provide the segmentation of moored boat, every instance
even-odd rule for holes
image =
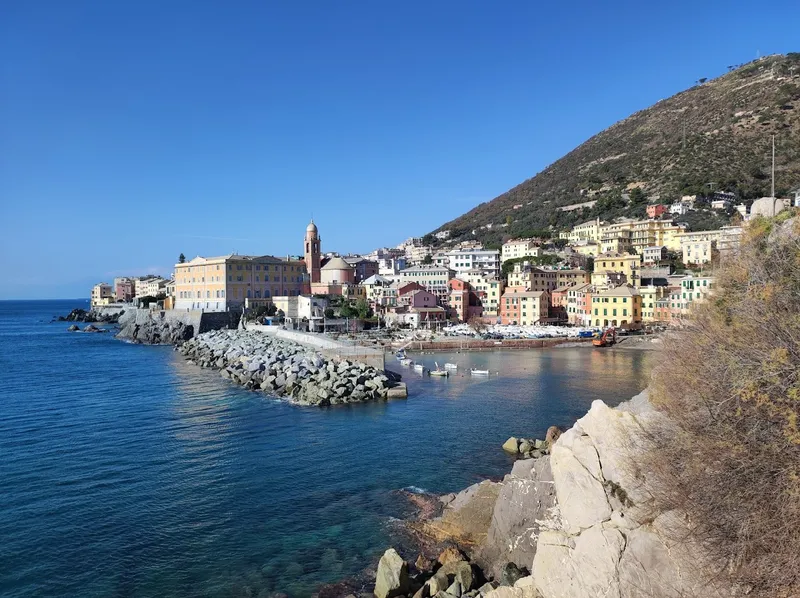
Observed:
[[[446,370],[456,370],[458,369],[458,365],[453,363],[446,363],[445,362],[444,367]]]
[[[489,370],[482,370],[474,368],[473,367],[470,371],[471,375],[480,376],[488,376],[489,374]]]
[[[410,366],[413,364],[413,360],[409,358],[402,358],[399,363],[403,366]]]

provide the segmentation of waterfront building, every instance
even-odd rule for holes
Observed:
[[[541,248],[536,243],[534,239],[513,239],[506,242],[502,245],[501,252],[501,263],[511,259],[517,259],[525,257],[539,257],[542,252]]]
[[[169,281],[160,277],[146,277],[138,281],[136,285],[136,297],[157,297],[160,295],[166,295],[166,288]]]
[[[287,326],[293,329],[303,329],[313,331],[322,329],[322,323],[324,319],[324,312],[328,305],[328,299],[307,295],[295,295],[291,296],[279,296],[273,297],[273,302],[277,310],[282,311],[284,315]]]
[[[549,321],[549,293],[545,291],[530,291],[522,287],[508,287],[502,295],[500,307],[500,318],[502,324],[520,325],[524,326],[545,323]]]
[[[657,321],[656,310],[659,301],[669,297],[670,292],[670,287],[666,286],[647,285],[639,288],[639,292],[641,296],[642,322],[646,324]]]
[[[489,277],[479,271],[474,270],[459,274],[458,278],[469,284],[472,290],[477,296],[482,306],[484,317],[497,317],[499,313],[499,307],[500,299],[505,285],[502,279],[495,277]]]
[[[569,287],[567,291],[566,307],[568,323],[575,326],[591,326],[591,315],[591,297],[593,290],[592,284],[585,283]]]
[[[484,315],[483,298],[480,293],[473,288],[470,283],[460,279],[456,278],[449,281],[450,292],[448,301],[452,318],[462,322],[467,322],[474,318],[479,318]]]
[[[134,296],[134,282],[131,278],[125,277],[116,277],[113,282],[113,290],[117,302],[131,302]]]
[[[231,254],[208,258],[199,256],[187,262],[175,264],[175,309],[201,309],[207,311],[224,311],[241,308],[246,303],[250,306],[270,304],[273,296],[295,296],[308,291],[309,282],[304,260],[288,258],[283,259],[272,256],[249,256]]]
[[[641,327],[642,318],[641,309],[641,295],[637,289],[628,285],[624,285],[592,294],[592,313],[594,326],[603,327],[613,326],[628,329],[637,329]]]
[[[111,285],[105,282],[101,282],[93,286],[91,290],[91,299],[90,303],[92,307],[111,304],[115,301],[115,294]]]

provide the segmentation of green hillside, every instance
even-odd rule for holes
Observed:
[[[770,193],[771,135],[776,139],[776,193],[780,195],[800,186],[800,52],[766,57],[731,70],[718,78],[702,82],[631,116],[602,131],[530,179],[433,231],[450,231],[451,240],[477,239],[491,245],[502,243],[503,238],[534,235],[539,231],[564,228],[593,217],[644,216],[647,202],[659,201],[669,203],[685,194],[709,195],[714,190],[731,191],[747,202]],[[596,205],[563,212],[560,207],[596,200]],[[720,224],[701,215],[702,222],[689,224],[703,229]]]

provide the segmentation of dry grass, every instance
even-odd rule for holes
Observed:
[[[669,416],[675,427],[655,436],[648,460],[662,488],[656,499],[661,510],[677,509],[686,513],[693,541],[701,544],[717,562],[724,564],[719,574],[758,597],[786,597],[800,595],[800,217],[784,223],[785,217],[770,221],[759,220],[749,225],[740,255],[720,271],[714,298],[698,309],[690,329],[666,341],[662,361],[654,370],[651,396],[655,405]]]

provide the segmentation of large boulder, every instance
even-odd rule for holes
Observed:
[[[502,447],[504,451],[514,454],[517,454],[519,451],[519,440],[515,437],[511,437],[503,443]]]
[[[408,565],[393,548],[389,548],[384,554],[379,561],[376,578],[374,593],[377,598],[391,598],[406,594],[409,588]]]
[[[504,478],[494,509],[486,541],[477,555],[475,560],[487,574],[499,580],[504,565],[510,561],[528,566],[533,562],[542,521],[546,520],[556,501],[554,484],[549,458],[517,460],[510,474]]]

